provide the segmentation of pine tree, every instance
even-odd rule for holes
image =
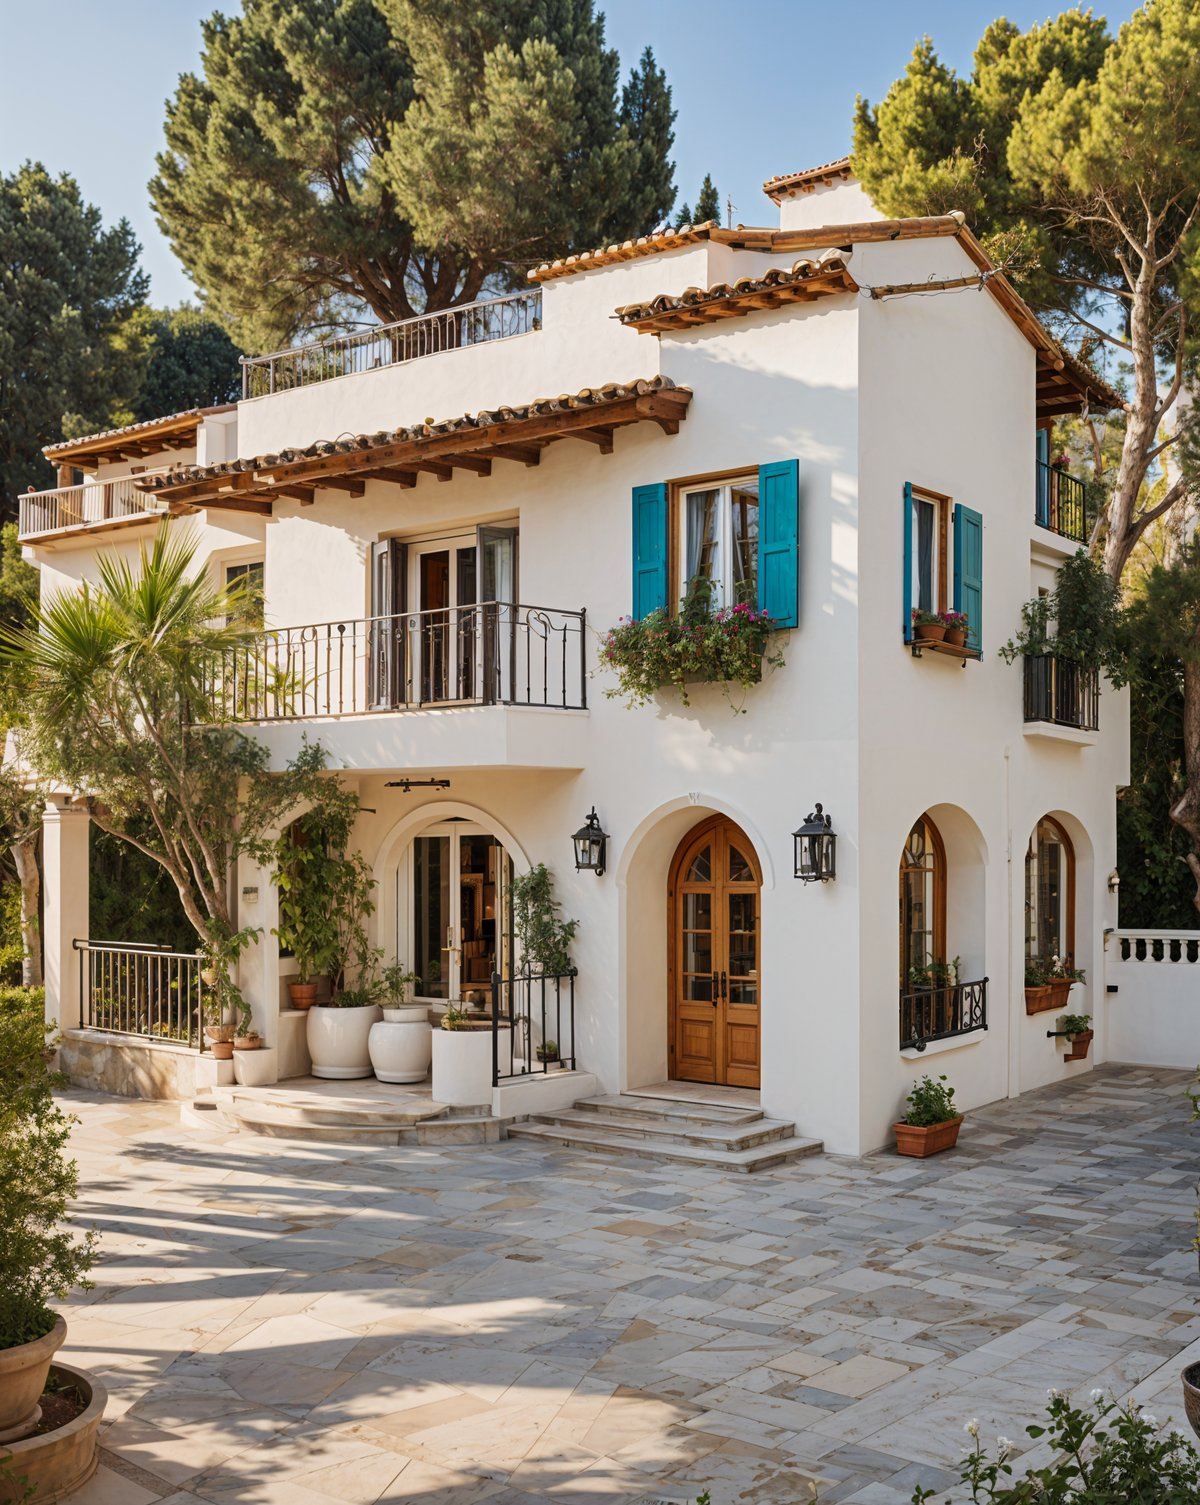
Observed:
[[[240,352],[222,325],[194,306],[183,305],[173,310],[144,310],[145,322],[152,342],[142,386],[132,405],[133,420],[141,421],[199,406],[215,405],[235,401],[241,394]]]
[[[695,222],[701,224],[711,221],[722,222],[722,210],[720,196],[710,174],[705,174],[696,206]]]
[[[150,191],[160,223],[211,310],[245,348],[274,348],[303,331],[353,322],[367,310],[384,323],[475,299],[483,289],[519,285],[527,266],[546,257],[645,232],[667,215],[674,200],[670,88],[648,51],[619,96],[619,61],[591,0],[246,0],[238,17],[215,14],[203,25],[202,71],[183,77],[167,111],[166,144]]]

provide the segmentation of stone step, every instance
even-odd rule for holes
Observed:
[[[594,1128],[562,1126],[532,1120],[508,1126],[508,1137],[534,1141],[548,1147],[594,1152],[616,1157],[631,1157],[739,1172],[750,1172],[775,1166],[797,1158],[818,1154],[824,1149],[821,1141],[787,1137],[741,1150],[725,1150],[682,1143],[660,1142],[610,1130],[598,1131]]]
[[[327,1143],[450,1145],[478,1145],[498,1142],[501,1137],[501,1121],[485,1115],[428,1118],[415,1122],[389,1121],[363,1114],[359,1119],[347,1117],[339,1121],[315,1121],[283,1111],[274,1111],[268,1106],[233,1104],[219,1107],[215,1116],[224,1128],[270,1137]]]
[[[381,1096],[334,1096],[329,1094],[285,1091],[274,1089],[228,1089],[217,1089],[214,1096],[225,1111],[247,1110],[253,1113],[263,1113],[300,1124],[337,1126],[367,1121],[399,1127],[445,1116],[449,1111],[445,1105],[432,1100],[408,1097],[393,1101]]]
[[[692,1102],[685,1099],[662,1098],[624,1093],[595,1096],[576,1100],[574,1108],[607,1115],[654,1121],[682,1120],[699,1125],[705,1124],[731,1126],[754,1123],[763,1119],[763,1112],[755,1106],[740,1107]]]
[[[577,1108],[533,1114],[534,1121],[588,1133],[595,1131],[610,1132],[659,1144],[679,1143],[737,1151],[794,1135],[794,1124],[766,1118],[760,1114],[751,1123],[729,1124],[700,1122],[678,1115],[665,1115],[655,1118],[610,1114],[595,1110],[581,1111]]]

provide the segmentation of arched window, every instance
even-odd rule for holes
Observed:
[[[903,994],[915,985],[914,978],[935,963],[945,963],[945,879],[946,869],[944,845],[935,825],[927,816],[922,816],[911,829],[901,856],[899,881],[900,921],[900,989]]]
[[[1025,950],[1027,958],[1049,959],[1056,956],[1066,960],[1074,955],[1075,868],[1073,847],[1064,827],[1047,815],[1038,824],[1028,846],[1025,862]]]

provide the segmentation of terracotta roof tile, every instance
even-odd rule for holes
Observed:
[[[812,192],[821,182],[828,182],[838,178],[847,179],[854,175],[850,155],[826,163],[794,172],[777,175],[763,182],[763,191],[777,203],[780,194],[798,189],[802,192]]]
[[[851,254],[833,249],[821,252],[816,258],[800,258],[789,268],[770,268],[760,276],[741,278],[732,283],[718,283],[706,288],[689,287],[679,294],[660,294],[650,300],[620,307],[615,312],[622,324],[646,332],[659,332],[665,329],[687,327],[792,302],[858,290],[847,266]]]
[[[43,454],[50,459],[69,455],[83,449],[92,448],[110,440],[119,441],[144,435],[149,439],[157,429],[169,435],[175,426],[186,428],[190,426],[190,420],[198,420],[208,415],[230,411],[236,408],[236,403],[197,407],[72,439],[66,439],[43,448]]]
[[[721,229],[717,221],[708,221],[659,232],[620,243],[581,252],[571,256],[541,265],[529,271],[528,278],[533,281],[544,281],[596,267],[655,254],[708,239],[712,231]]]

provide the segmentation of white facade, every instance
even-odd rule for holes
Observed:
[[[647,422],[616,430],[612,454],[578,441],[550,444],[536,467],[496,460],[489,475],[422,476],[413,489],[368,479],[362,496],[322,489],[313,504],[276,496],[270,517],[203,509],[180,519],[213,569],[262,559],[268,627],[347,622],[370,614],[372,546],[391,536],[405,540],[411,593],[422,542],[470,548],[478,525],[519,528],[519,601],[586,614],[586,710],[496,704],[371,711],[263,723],[253,728],[282,765],[306,733],[319,738],[363,798],[357,839],[379,882],[376,937],[388,956],[413,961],[415,840],[453,820],[498,837],[517,871],[543,860],[553,870],[565,914],[577,918],[577,1058],[610,1091],[668,1078],[668,884],[675,851],[701,820],[723,814],[742,829],[761,873],[757,971],[762,1107],[838,1152],[860,1154],[883,1145],[916,1076],[946,1072],[964,1109],[1056,1081],[1104,1058],[1103,931],[1114,924],[1115,788],[1128,777],[1127,699],[1104,685],[1098,732],[1077,732],[1023,719],[1022,664],[1007,665],[996,650],[1018,627],[1020,608],[1075,546],[1034,523],[1036,350],[990,293],[976,290],[874,300],[861,289],[966,276],[976,269],[953,235],[854,243],[848,264],[860,290],[651,336],[620,325],[616,307],[792,265],[796,251],[741,250],[707,239],[545,280],[539,330],[243,402],[219,435],[201,430],[196,464],[275,453],[323,440],[662,374],[695,394],[676,435]],[[668,692],[636,711],[605,695],[615,680],[597,667],[600,635],[631,610],[631,496],[635,487],[739,472],[799,460],[799,626],[782,634],[786,663],[746,694],[740,715],[719,687],[693,686],[689,708]],[[903,1050],[898,1025],[898,867],[909,829],[928,814],[945,844],[945,959],[961,956],[965,979],[987,979],[987,1028]],[[984,518],[982,659],[913,654],[903,639],[903,499],[906,482],[963,503]],[[1042,817],[1055,818],[1074,846],[1073,956],[1089,975],[1070,1007],[1097,1017],[1097,1042],[1088,1063],[1066,1066],[1043,1016],[1024,1012],[1025,850]],[[286,968],[277,955],[270,876],[244,870],[241,922],[264,927],[241,978],[267,1044],[286,1047]],[[30,548],[50,591],[93,577],[99,550],[137,551],[153,522],[110,533],[95,530]],[[808,886],[793,879],[793,830],[820,800],[837,833],[837,880]],[[783,203],[784,229],[860,222],[876,214],[854,182]],[[570,836],[593,804],[611,838],[603,877],[573,871]],[[70,1020],[76,1002],[51,969],[51,1008]],[[398,778],[449,778],[448,790],[388,788]],[[47,885],[78,883],[79,873],[58,871],[49,846]]]

